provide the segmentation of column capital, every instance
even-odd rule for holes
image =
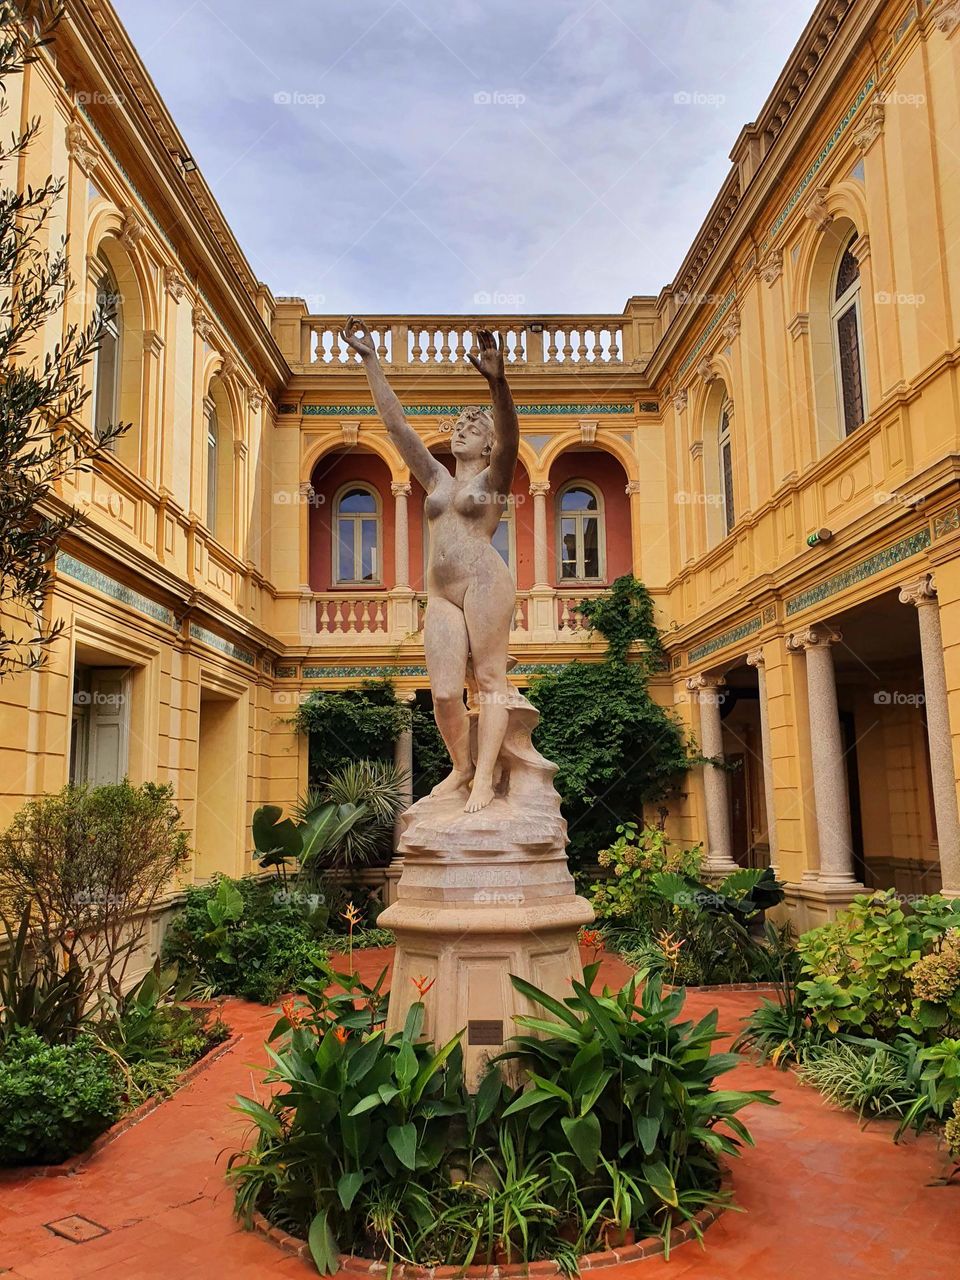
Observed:
[[[686,686],[688,690],[693,691],[704,689],[712,689],[724,687],[726,683],[726,673],[716,673],[700,672],[686,678]]]
[[[747,665],[756,668],[762,667],[766,664],[762,647],[747,653],[746,660]]]
[[[627,496],[632,496],[639,495],[642,491],[642,482],[638,480],[630,480],[625,487],[625,492]]]
[[[902,585],[899,591],[899,599],[901,603],[912,605],[918,608],[928,604],[936,604],[938,600],[936,588],[931,575],[927,573],[921,575],[916,579]]]
[[[391,484],[391,492],[395,498],[403,497],[405,498],[410,496],[412,492],[412,484],[408,481],[393,481]]]
[[[545,497],[550,491],[551,487],[549,481],[532,481],[529,486],[529,493],[531,497]]]
[[[842,633],[824,624],[815,624],[803,629],[792,633],[787,637],[786,644],[788,651],[796,653],[816,648],[826,649],[842,640]]]

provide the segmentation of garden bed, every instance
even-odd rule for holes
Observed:
[[[21,1165],[0,1169],[0,1184],[21,1181],[26,1178],[52,1178],[72,1176],[102,1150],[191,1083],[194,1079],[240,1043],[243,1035],[236,1033],[225,1040],[214,1044],[196,1061],[182,1071],[176,1078],[175,1090],[167,1094],[155,1094],[124,1115],[98,1137],[84,1150],[59,1163],[50,1165]]]
[[[563,1274],[557,1260],[545,1259],[528,1263],[504,1264],[494,1263],[461,1267],[448,1265],[430,1267],[397,1263],[392,1270],[393,1275],[404,1280],[451,1280],[455,1277],[463,1277],[467,1280],[521,1280],[528,1276],[551,1276]],[[664,1240],[659,1236],[652,1236],[618,1248],[584,1255],[576,1261],[580,1272],[628,1263],[664,1255]],[[261,1212],[255,1211],[252,1218],[253,1230],[265,1236],[285,1252],[309,1260],[310,1252],[308,1243],[271,1224]],[[341,1272],[378,1275],[386,1270],[385,1262],[355,1255],[340,1255]],[[723,1204],[705,1207],[695,1214],[695,1223],[703,1232],[719,1219],[725,1208]],[[671,1250],[695,1238],[694,1226],[684,1222],[671,1231]],[[719,1194],[732,1193],[732,1179],[728,1170],[723,1169]]]

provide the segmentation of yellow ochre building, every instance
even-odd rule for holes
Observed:
[[[960,885],[960,1],[821,0],[756,121],[742,128],[727,177],[677,275],[656,297],[630,297],[621,314],[484,316],[504,336],[522,429],[521,466],[496,542],[516,576],[515,675],[602,652],[577,615],[577,602],[631,570],[652,590],[670,659],[656,695],[679,712],[702,749],[743,767],[695,769],[667,822],[678,838],[704,841],[710,868],[773,863],[802,927],[828,917],[863,884],[916,893]],[[343,317],[311,314],[300,298],[277,298],[254,274],[108,0],[72,0],[54,45],[8,85],[9,125],[42,119],[16,181],[68,180],[51,232],[68,234],[74,289],[63,322],[86,322],[99,294],[118,298],[115,324],[91,369],[90,428],[118,417],[136,424],[103,462],[58,496],[85,515],[59,552],[51,611],[67,623],[47,668],[0,684],[2,822],[27,798],[77,780],[169,780],[195,837],[194,878],[252,870],[248,822],[260,803],[291,804],[306,785],[307,745],[287,723],[299,695],[389,674],[401,695],[427,688],[421,633],[424,561],[423,495],[392,448],[370,402],[363,371],[337,337]],[[462,358],[479,316],[367,316],[397,391],[428,444],[442,451],[451,418],[477,398],[477,376]]]

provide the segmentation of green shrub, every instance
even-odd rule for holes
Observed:
[[[844,1030],[890,1041],[904,1026],[930,1039],[943,1021],[939,1012],[928,1014],[919,1002],[914,1016],[915,992],[910,977],[921,958],[933,950],[949,929],[960,927],[960,902],[952,903],[937,895],[917,899],[907,907],[893,890],[856,897],[850,907],[833,922],[803,935],[797,944],[803,960],[803,979],[799,985],[812,1020],[832,1033]]]
[[[641,829],[637,823],[625,822],[616,827],[617,840],[596,855],[599,865],[610,870],[610,877],[593,885],[591,904],[598,920],[629,921],[635,929],[651,933],[669,923],[671,916],[669,905],[655,886],[653,878],[658,873],[669,872],[694,877],[700,874],[703,856],[702,845],[686,848],[677,845],[659,828],[646,826]]]
[[[166,934],[163,951],[164,961],[194,972],[199,980],[220,994],[239,996],[269,1005],[286,991],[298,989],[305,979],[314,975],[327,954],[319,939],[327,923],[327,911],[319,901],[320,895],[282,889],[275,879],[268,880],[220,878],[208,885],[189,888],[183,910],[174,918]]]
[[[493,1065],[475,1093],[465,1090],[460,1034],[438,1049],[421,1039],[426,1007],[415,1003],[401,1033],[385,1036],[383,978],[371,989],[354,976],[328,972],[307,987],[309,1006],[288,1001],[270,1039],[283,1037],[267,1080],[279,1086],[267,1105],[241,1098],[238,1106],[256,1125],[253,1146],[230,1159],[238,1215],[247,1220],[258,1207],[272,1220],[306,1239],[319,1271],[333,1271],[340,1251],[354,1251],[392,1263],[413,1258],[426,1265],[564,1258],[604,1246],[609,1229],[661,1232],[667,1240],[676,1217],[690,1220],[701,1205],[721,1198],[717,1160],[751,1139],[737,1113],[769,1094],[714,1090],[715,1079],[738,1062],[736,1055],[711,1053],[718,1034],[715,1013],[696,1024],[679,1020],[683,995],[662,998],[658,982],[649,982],[639,1000],[633,983],[617,994],[591,992],[595,966],[563,1003],[515,978],[517,989],[554,1019],[522,1018],[526,1033]],[[528,1070],[530,1085],[511,1089],[501,1078],[498,1062],[518,1058]]]
[[[121,1111],[122,1081],[114,1061],[91,1039],[83,1035],[71,1043],[51,1046],[33,1032],[22,1032],[8,1039],[0,1056],[0,1166],[56,1163],[82,1150],[119,1118]]]

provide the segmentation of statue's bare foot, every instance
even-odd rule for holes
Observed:
[[[430,794],[434,796],[440,796],[457,791],[468,785],[473,777],[473,770],[468,771],[453,769],[450,774],[433,788]]]
[[[494,798],[494,790],[492,785],[475,780],[464,811],[469,813],[476,812],[487,806]]]

